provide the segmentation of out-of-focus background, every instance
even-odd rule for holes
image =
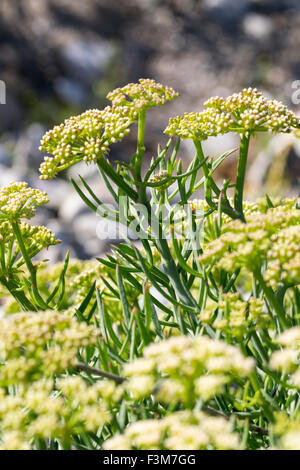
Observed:
[[[38,151],[39,141],[45,131],[68,116],[96,107],[101,108],[109,104],[105,97],[108,91],[142,77],[149,77],[173,87],[182,95],[170,105],[150,111],[147,123],[147,158],[151,157],[158,143],[164,144],[167,138],[160,132],[166,125],[170,116],[202,109],[202,103],[212,95],[227,95],[249,86],[255,86],[270,96],[281,100],[292,109],[299,112],[299,105],[292,102],[293,82],[300,79],[300,0],[14,0],[0,0],[0,79],[6,83],[6,104],[0,104],[0,186],[7,184],[12,180],[19,181],[26,180],[33,186],[47,190],[51,201],[48,207],[39,211],[38,222],[52,228],[63,241],[62,250],[55,248],[55,256],[60,256],[70,247],[73,255],[83,258],[97,255],[106,245],[97,237],[95,216],[86,209],[72,189],[66,175],[49,182],[39,180],[38,167],[44,156]],[[262,136],[253,142],[248,170],[247,193],[249,198],[267,193],[271,195],[295,195],[299,191],[300,161],[300,141],[289,135],[274,137]],[[109,195],[94,171],[93,167],[77,166],[68,172],[74,176],[79,172],[85,176],[106,202],[110,202]],[[211,139],[204,145],[208,154],[214,156],[236,146],[236,136],[228,135],[220,139]],[[126,142],[113,147],[111,159],[128,159],[134,147],[134,130]],[[234,177],[235,154],[220,169],[219,178]],[[181,155],[187,165],[192,155],[192,147],[184,143],[181,150]]]

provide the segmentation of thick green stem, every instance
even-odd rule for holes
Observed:
[[[145,150],[145,145],[144,141],[145,135],[145,127],[146,111],[144,110],[139,113],[138,124],[137,147],[136,155],[135,160],[135,168],[134,172],[135,178],[138,183],[142,182],[142,163],[143,157]],[[137,189],[139,197],[139,202],[146,204],[147,200],[147,196],[146,187],[142,185],[137,185]]]
[[[271,287],[266,284],[260,271],[261,270],[256,270],[254,274],[254,275],[256,279],[259,283],[262,289],[269,304],[273,309],[277,316],[280,325],[282,329],[286,329],[290,327],[288,320],[286,319],[285,312],[282,306],[276,297]]]
[[[244,189],[245,177],[247,162],[248,151],[249,147],[250,135],[248,134],[242,134],[241,136],[239,157],[238,162],[236,181],[234,200],[234,206],[236,211],[240,214],[243,221],[245,221],[243,210],[243,193]]]
[[[142,180],[141,175],[142,160],[145,150],[144,140],[145,130],[145,125],[146,111],[144,110],[139,113],[138,122],[137,148],[135,163],[135,172],[137,180],[140,181]]]

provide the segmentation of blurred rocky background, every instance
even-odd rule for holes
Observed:
[[[255,86],[297,111],[297,106],[291,102],[293,81],[300,80],[300,0],[14,0],[0,0],[0,79],[6,83],[6,104],[0,104],[0,186],[15,180],[24,180],[47,191],[51,201],[47,208],[39,211],[38,222],[53,228],[63,243],[60,250],[55,248],[53,257],[61,257],[69,247],[73,255],[84,258],[98,254],[105,248],[105,242],[96,237],[97,220],[85,207],[72,189],[66,175],[49,182],[39,180],[37,170],[43,156],[38,150],[40,138],[47,129],[70,115],[79,113],[90,107],[102,107],[108,104],[105,97],[109,90],[142,77],[151,77],[178,90],[182,96],[166,107],[150,111],[147,124],[147,153],[148,159],[156,150],[157,143],[165,144],[166,138],[161,133],[170,116],[189,111],[201,110],[203,101],[214,95],[227,95],[249,86]],[[297,194],[300,174],[300,147],[297,140],[289,135],[270,139],[264,135],[252,144],[247,186],[248,197],[266,193],[272,195]],[[109,195],[92,167],[78,166],[68,172],[73,175],[80,173],[86,176],[104,201],[110,202]],[[236,137],[229,135],[220,139],[212,139],[205,144],[208,155],[216,155],[236,146]],[[125,144],[115,146],[111,154],[112,159],[129,159],[134,147],[134,129]],[[234,164],[236,156],[232,155],[222,167],[218,178],[234,177]],[[181,151],[186,165],[192,156],[192,148],[184,143]]]

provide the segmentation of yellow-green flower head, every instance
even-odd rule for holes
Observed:
[[[230,272],[235,269],[243,267],[247,267],[252,270],[261,265],[263,261],[270,261],[275,269],[274,258],[278,252],[276,242],[282,245],[280,235],[277,242],[276,232],[282,231],[282,237],[291,235],[299,230],[300,220],[300,210],[293,208],[292,210],[288,204],[269,209],[266,213],[249,213],[247,217],[247,223],[245,224],[240,221],[232,221],[223,226],[221,236],[207,244],[202,255],[199,257],[199,261],[205,265],[215,265],[220,268]],[[267,280],[275,279],[278,274],[267,273]],[[280,271],[283,262],[277,257]],[[284,231],[290,227],[297,227],[292,229]],[[271,251],[274,245],[276,251]],[[285,258],[288,263],[288,253]],[[284,252],[280,256],[285,257]],[[295,254],[295,247],[292,252]],[[291,273],[296,271],[291,269]]]
[[[243,300],[239,293],[227,293],[222,295],[221,299],[217,302],[212,301],[207,304],[205,308],[199,316],[202,322],[212,324],[214,328],[231,334],[237,337],[241,337],[252,330],[260,328],[268,328],[270,321],[270,317],[264,311],[264,302],[251,296],[247,302]],[[213,315],[217,312],[217,316]]]
[[[172,88],[161,84],[151,79],[144,79],[140,78],[138,83],[130,83],[121,88],[118,88],[107,94],[107,98],[112,102],[113,106],[125,106],[131,108],[134,116],[137,118],[139,112],[157,106],[163,105],[179,96],[179,94]]]
[[[35,214],[36,208],[49,202],[49,200],[46,193],[39,190],[28,187],[28,183],[24,182],[11,182],[9,185],[0,189],[0,221],[16,221],[23,218],[28,219],[32,218]]]
[[[272,426],[272,433],[274,437],[275,445],[274,450],[300,450],[300,415],[299,413],[291,415],[284,412],[276,412],[275,415],[275,422]]]
[[[50,179],[56,176],[60,172],[82,160],[88,163],[95,162],[100,158],[108,154],[110,144],[117,142],[123,139],[129,132],[128,128],[133,121],[134,117],[129,108],[122,106],[112,108],[108,106],[103,110],[92,109],[87,111],[80,115],[67,119],[61,124],[56,126],[45,134],[41,141],[40,150],[47,152],[53,156],[46,156],[40,167],[41,179]]]
[[[34,439],[38,438],[47,439],[52,438],[71,441],[74,437],[87,432],[97,432],[99,428],[110,422],[113,416],[110,409],[120,400],[120,391],[114,383],[105,380],[89,385],[81,376],[69,376],[55,381],[44,378],[30,382],[26,387],[21,386],[16,389],[17,394],[9,395],[4,389],[0,389],[1,400],[0,404],[1,450],[24,449],[34,448]]]
[[[230,115],[225,113],[217,113],[213,110],[207,110],[197,113],[185,113],[183,117],[179,116],[172,118],[170,118],[168,127],[166,128],[164,132],[169,135],[175,135],[183,139],[194,139],[205,140],[211,136],[215,136],[229,132],[234,121]]]
[[[248,88],[237,94],[234,94],[225,99],[221,97],[214,97],[208,100],[204,105],[207,109],[202,112],[196,113],[187,113],[182,117],[171,118],[165,133],[172,135],[176,135],[182,138],[187,138],[204,140],[208,137],[231,132],[244,133],[260,131],[270,131],[276,133],[285,133],[300,128],[300,120],[296,115],[280,102],[273,100],[269,100],[260,93],[256,89]]]
[[[230,383],[234,377],[246,377],[251,371],[254,364],[252,358],[245,358],[237,347],[231,346],[222,341],[214,340],[204,336],[199,336],[192,338],[185,336],[179,336],[157,343],[153,343],[144,349],[143,357],[125,365],[124,374],[130,379],[123,385],[134,399],[144,398],[155,392],[157,400],[167,403],[178,403],[193,404],[199,397],[206,401],[210,399],[215,395],[222,393],[225,384]]]
[[[33,255],[38,252],[39,252],[43,249],[60,243],[60,240],[56,239],[54,233],[49,229],[43,226],[32,226],[28,223],[22,222],[20,225],[20,229],[22,234],[23,240],[27,249],[28,253]]]
[[[300,326],[295,326],[285,331],[275,338],[274,343],[277,343],[281,348],[272,353],[269,364],[271,369],[278,370],[285,373],[293,373],[289,378],[293,385],[300,388],[300,375],[299,368],[300,346]]]
[[[232,426],[227,420],[222,417],[212,417],[202,412],[195,412],[186,410],[173,413],[160,420],[152,419],[134,422],[127,427],[123,435],[117,435],[105,442],[104,449],[109,450],[127,450],[134,449],[145,450],[149,449],[186,450],[223,449],[239,449],[239,441],[238,434],[233,432]]]
[[[69,367],[74,366],[78,349],[96,343],[99,332],[92,326],[88,326],[85,322],[80,323],[73,317],[54,311],[48,311],[37,313],[21,313],[0,319],[0,334],[1,360],[5,362],[0,368],[0,383],[6,386],[13,383],[30,381],[33,377],[37,378],[43,375],[47,376],[64,371]]]
[[[268,267],[265,273],[264,277],[267,282],[274,287],[280,282],[286,283],[288,285],[294,285],[300,283],[300,230],[298,225],[287,228],[272,236],[272,245],[268,253],[268,261],[269,259]]]

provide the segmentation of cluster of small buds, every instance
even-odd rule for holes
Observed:
[[[300,347],[300,327],[297,326],[284,331],[274,341],[282,348],[276,351],[271,355],[270,362],[270,367],[275,370],[285,373],[292,373],[289,379],[294,386],[300,388],[300,374],[299,369]]]
[[[251,296],[248,301],[244,301],[241,297],[239,293],[228,293],[222,295],[222,299],[217,302],[212,301],[208,303],[206,307],[199,316],[202,322],[211,324],[214,328],[238,337],[242,336],[250,331],[268,327],[270,322],[270,317],[264,311],[264,302]],[[217,311],[217,316],[214,315]]]
[[[234,432],[231,424],[224,417],[212,417],[203,412],[179,411],[168,415],[160,420],[153,419],[134,422],[127,427],[124,434],[115,436],[106,441],[104,445],[104,450],[129,450],[133,449],[142,450],[152,449],[159,450],[197,450],[214,449],[221,450],[238,449],[240,445],[238,434]]]
[[[92,326],[88,326],[85,322],[80,323],[74,318],[55,311],[37,313],[16,314],[0,319],[0,335],[1,355],[4,362],[0,369],[0,382],[4,385],[9,385],[19,380],[25,382],[34,376],[47,375],[64,371],[69,367],[74,366],[77,352],[80,348],[95,344],[99,332]]]
[[[252,271],[262,264],[262,262],[268,260],[268,252],[271,257],[273,241],[272,236],[281,231],[287,228],[300,225],[300,211],[297,209],[290,209],[289,205],[284,205],[269,209],[266,213],[250,213],[247,217],[247,223],[245,224],[239,221],[232,221],[222,227],[222,232],[221,236],[207,244],[203,253],[198,260],[204,264],[214,264],[218,267],[227,271],[232,271],[238,268],[246,267]]]
[[[183,117],[179,116],[170,119],[167,127],[164,132],[169,135],[174,135],[184,139],[195,139],[203,141],[212,136],[216,136],[219,134],[223,134],[230,131],[233,124],[233,120],[229,114],[222,113],[218,114],[209,109],[198,113],[185,113]]]
[[[134,119],[128,108],[121,106],[114,109],[108,106],[103,110],[89,110],[80,115],[65,120],[63,124],[56,126],[45,134],[41,141],[40,151],[48,152],[51,156],[46,156],[40,167],[41,179],[50,179],[56,176],[58,173],[82,160],[88,163],[95,162],[100,158],[108,154],[110,144],[120,141],[129,133],[129,127]]]
[[[174,178],[171,177],[171,175],[168,175],[168,171],[167,170],[163,170],[158,174],[156,174],[151,177],[148,182],[152,184],[159,183],[164,182],[162,181],[169,180],[165,182],[165,183],[158,186],[156,186],[156,189],[160,191],[164,191],[166,189],[174,182]]]
[[[107,268],[103,267],[98,261],[86,261],[82,266],[80,271],[70,279],[69,286],[70,284],[70,288],[76,292],[76,298],[75,302],[80,303],[86,296],[92,284],[96,281],[97,288],[102,289],[106,286],[101,280],[100,276],[107,272]]]
[[[105,380],[89,385],[79,376],[70,376],[56,381],[55,386],[53,381],[42,379],[31,383],[28,388],[18,389],[18,395],[8,395],[0,388],[1,399],[0,408],[0,424],[2,431],[2,442],[1,449],[31,449],[33,439],[39,438],[44,439],[54,438],[63,441],[71,441],[73,436],[88,432],[95,432],[104,425],[110,423],[112,416],[109,409],[120,399],[120,391],[114,383]]]
[[[207,243],[216,239],[216,232],[213,227],[217,223],[218,215],[214,213],[204,217],[204,215],[210,208],[207,202],[202,199],[195,199],[188,202],[188,205],[183,208],[176,211],[176,222],[174,226],[176,237],[186,239],[190,234],[190,218],[188,217],[188,213],[191,209],[196,225],[202,224],[202,229],[200,233],[201,242]],[[254,202],[243,201],[243,212],[247,220],[254,220],[256,215],[264,214],[268,211],[269,207],[265,198],[261,198]],[[283,212],[287,214],[295,209],[296,205],[296,199],[285,199],[275,198],[272,201],[275,211]],[[227,215],[222,212],[222,227],[232,227],[232,219]],[[229,197],[229,202],[233,207],[233,199]]]
[[[300,127],[300,120],[294,113],[281,103],[275,100],[269,100],[260,93],[256,89],[248,88],[237,94],[234,94],[225,99],[221,97],[214,97],[208,100],[204,105],[207,109],[199,113],[187,113],[182,117],[171,118],[165,133],[185,138],[205,140],[210,136],[214,136],[230,132],[247,133],[252,133],[258,131],[270,131],[276,133],[285,133]]]
[[[32,253],[35,254],[45,248],[49,248],[49,247],[60,243],[60,240],[56,239],[54,233],[49,229],[43,226],[32,226],[25,222],[22,222],[20,225],[21,234],[28,253]]]
[[[30,219],[35,215],[36,208],[49,202],[49,200],[46,193],[39,190],[28,187],[28,183],[24,182],[11,182],[9,185],[0,189],[0,221],[18,221],[23,218]]]
[[[14,236],[11,225],[12,224],[7,221],[0,223],[0,242],[4,244],[11,242],[14,238]]]
[[[272,236],[272,246],[267,255],[268,257],[268,266],[265,272],[264,277],[268,284],[270,284],[273,288],[277,286],[280,281],[288,285],[296,285],[300,283],[300,254],[299,250],[300,242],[300,231],[299,226],[291,226]]]
[[[275,450],[300,450],[300,417],[299,413],[292,417],[283,412],[280,412],[275,415],[276,421],[272,426],[272,430],[273,438],[275,441]]]
[[[159,401],[166,403],[184,403],[188,406],[193,406],[198,397],[208,400],[217,394],[222,393],[225,384],[230,383],[234,377],[246,377],[251,371],[254,364],[251,358],[245,358],[237,347],[231,346],[223,342],[203,336],[192,338],[185,336],[179,336],[157,343],[153,343],[145,348],[142,357],[124,366],[124,375],[130,379],[124,385],[127,391],[136,399],[146,397],[153,393]]]
[[[135,118],[136,118],[141,111],[157,106],[161,106],[174,99],[180,95],[172,88],[158,83],[151,79],[139,79],[139,83],[130,83],[121,88],[118,88],[107,94],[107,97],[112,103],[114,107],[124,106],[130,108]]]

